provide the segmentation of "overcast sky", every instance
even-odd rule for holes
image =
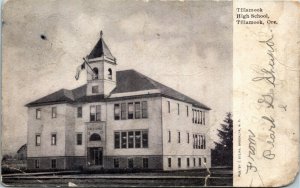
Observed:
[[[76,67],[82,63],[82,58],[89,54],[99,38],[100,29],[104,32],[103,36],[112,53],[117,58],[118,70],[134,69],[203,103],[212,108],[210,115],[211,129],[210,133],[213,139],[216,139],[216,130],[224,118],[225,113],[232,110],[232,7],[231,2],[163,2],[123,1],[103,1],[79,0],[70,2],[66,0],[53,1],[39,0],[26,0],[22,1],[10,1],[4,5],[3,16],[3,85],[3,114],[2,143],[3,153],[16,152],[19,147],[27,142],[27,109],[23,106],[32,101],[63,88],[70,89],[80,86],[86,82],[86,76],[83,72],[79,81],[74,80]],[[41,35],[45,36],[47,40],[41,40]]]

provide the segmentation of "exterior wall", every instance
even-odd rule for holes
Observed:
[[[30,169],[43,170],[48,169],[52,169],[51,165],[51,161],[52,159],[56,159],[57,166],[54,170],[74,169],[78,169],[86,166],[86,157],[75,157],[59,156],[61,157],[53,156],[54,157],[49,156],[47,157],[40,157],[28,158],[27,161],[27,168]],[[40,165],[39,168],[36,168],[35,165],[35,160],[38,160]]]
[[[36,107],[32,107],[28,108],[28,119],[27,150],[27,155],[30,159],[30,157],[42,157],[49,156],[50,153],[53,156],[66,156],[66,151],[65,149],[66,141],[65,137],[66,133],[66,116],[68,116],[66,108],[67,108],[66,104],[58,104],[56,105],[51,105]],[[41,142],[40,146],[36,146],[35,140],[36,138],[36,134],[41,134]],[[56,145],[51,145],[51,133],[56,133]],[[57,110],[57,117],[52,119],[52,113],[51,108],[56,106]],[[37,108],[41,109],[41,119],[36,119],[36,110]]]
[[[209,139],[208,132],[209,128],[208,111],[203,109],[200,110],[206,111],[206,121],[205,125],[198,124],[194,124],[192,121],[193,114],[192,109],[196,109],[190,104],[179,101],[163,97],[162,100],[162,104],[163,140],[162,142],[163,146],[163,154],[164,158],[163,161],[164,165],[163,169],[167,170],[190,169],[195,168],[206,168],[203,162],[206,157],[206,166],[210,168],[210,156]],[[193,149],[193,134],[205,134],[206,140],[206,149]],[[168,167],[168,158],[171,158],[172,167]],[[181,158],[181,167],[178,167],[178,158]],[[186,158],[190,158],[190,165],[188,168]],[[202,158],[201,166],[199,167],[198,158]],[[193,158],[196,158],[196,164],[194,168],[193,161]],[[178,132],[180,132],[180,143],[178,143]],[[171,133],[171,140],[169,143],[169,130]],[[168,100],[170,103],[170,111],[169,113],[168,106]],[[189,133],[189,144],[188,142],[188,138],[187,133]],[[178,103],[179,105],[179,115],[178,112]],[[188,108],[188,116],[187,113],[187,106]]]
[[[137,155],[131,156],[133,155],[130,155],[126,156],[105,156],[104,159],[105,168],[110,169],[128,169],[128,158],[132,158],[133,160],[134,167],[132,168],[138,169],[146,169],[143,167],[143,158],[147,158],[148,160],[148,168],[145,168],[148,169],[162,169],[163,163],[163,157],[160,155],[154,156],[156,155]],[[119,168],[115,168],[114,165],[114,159],[119,159]]]
[[[107,102],[107,126],[106,133],[107,137],[106,150],[106,155],[109,156],[120,156],[118,157],[127,156],[154,155],[162,155],[162,147],[161,143],[162,141],[161,128],[162,130],[161,123],[161,98],[158,97],[154,98],[144,98],[118,101],[114,102]],[[114,149],[114,131],[128,131],[130,130],[148,130],[148,148],[132,148]],[[114,104],[116,103],[133,102],[137,101],[147,101],[148,107],[148,118],[144,119],[134,119],[118,120],[114,120]]]

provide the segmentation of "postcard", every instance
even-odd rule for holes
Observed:
[[[2,3],[2,69],[1,180],[2,186],[25,187],[118,187],[147,186],[174,187],[183,186],[276,187],[291,184],[297,175],[299,167],[299,33],[300,9],[298,1],[158,1],[52,0],[26,0],[20,1],[8,0]]]

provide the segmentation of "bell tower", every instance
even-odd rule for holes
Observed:
[[[108,47],[104,41],[103,38],[103,33],[104,32],[100,31],[100,38],[99,40],[93,49],[87,57],[86,60],[88,64],[86,68],[87,74],[87,94],[88,96],[97,95],[104,95],[105,97],[109,95],[112,90],[116,87],[116,59],[111,53]]]

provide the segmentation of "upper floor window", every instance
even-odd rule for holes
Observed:
[[[178,102],[177,106],[178,116],[180,113],[180,106]]]
[[[36,134],[35,140],[35,144],[36,146],[40,146],[41,144],[41,135],[40,134]]]
[[[52,133],[51,136],[51,145],[56,145],[57,138],[56,133]]]
[[[120,118],[120,105],[118,104],[114,104],[114,118],[115,120],[119,120]]]
[[[189,107],[187,105],[186,108],[187,118],[189,115]]]
[[[132,103],[128,103],[128,119],[133,119],[133,115],[134,111],[133,103],[131,102]]]
[[[92,86],[92,93],[99,93],[99,87],[97,86]]]
[[[140,103],[141,102],[135,102],[135,119],[140,119],[141,117],[141,116],[140,113],[141,115]]]
[[[77,133],[76,136],[76,144],[78,145],[82,145],[82,133]]]
[[[36,110],[36,119],[41,119],[41,109],[39,108],[37,109]]]
[[[57,116],[57,108],[56,107],[52,107],[52,118],[56,118]]]
[[[108,79],[112,79],[112,69],[110,67],[108,70]]]
[[[169,129],[168,134],[168,142],[171,142],[171,131]]]
[[[118,104],[114,104],[114,119],[116,120],[120,120],[120,119],[124,120],[129,119],[133,119],[148,118],[148,105],[147,101],[138,102],[140,101],[136,102],[131,102]]]
[[[205,126],[205,112],[203,110],[203,123]]]
[[[170,101],[167,101],[168,113],[170,113]]]
[[[190,137],[188,132],[187,135],[187,142],[188,144],[190,139],[188,138]]]
[[[100,121],[101,119],[101,105],[94,105],[90,106],[90,121]]]
[[[99,134],[95,133],[94,133],[90,136],[89,140],[92,141],[101,141],[101,138]]]
[[[126,119],[126,103],[121,103],[121,119]]]
[[[98,79],[98,68],[93,68],[93,79]]]
[[[80,106],[81,107],[77,107],[77,118],[82,118],[82,107]]]
[[[182,142],[181,141],[180,136],[180,132],[178,132],[178,143]]]
[[[148,116],[148,114],[147,107],[148,109],[147,105],[147,101],[143,101],[142,104],[142,118],[147,118]]]

